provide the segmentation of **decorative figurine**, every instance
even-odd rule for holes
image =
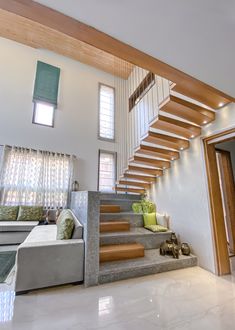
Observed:
[[[178,245],[178,240],[176,235],[173,231],[170,238],[170,241],[177,245]]]
[[[179,259],[179,252],[180,248],[179,245],[176,244],[170,240],[166,240],[165,242],[161,243],[160,248],[160,255],[161,255],[165,256],[166,254],[174,256],[172,257],[178,259]]]
[[[181,246],[181,250],[183,255],[189,256],[191,252],[189,245],[186,243],[182,243]]]

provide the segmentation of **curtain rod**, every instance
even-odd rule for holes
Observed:
[[[5,145],[0,144],[0,147],[6,147],[11,148],[15,147],[16,148],[22,148],[30,151],[31,150],[37,152],[37,151],[41,152],[45,152],[43,153],[48,152],[54,154],[62,155],[70,157],[77,158],[77,156],[73,154],[72,155],[64,153],[50,151],[38,149],[38,150],[31,148],[21,147],[17,146]]]

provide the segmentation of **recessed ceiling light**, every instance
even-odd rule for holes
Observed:
[[[171,160],[174,160],[176,158],[172,157]]]
[[[221,107],[225,104],[221,102],[221,104],[220,102],[218,106]]]
[[[181,147],[180,146],[180,150],[183,150],[185,148]]]
[[[194,138],[195,136],[196,135],[191,135],[191,138]]]
[[[207,121],[205,120],[204,119],[203,124],[207,124]]]
[[[163,167],[163,170],[167,168],[165,167]]]

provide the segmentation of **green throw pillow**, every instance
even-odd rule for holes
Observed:
[[[156,217],[156,213],[146,213],[143,215],[144,219],[144,226],[153,225],[157,225]]]
[[[43,219],[43,207],[41,206],[20,206],[17,220],[20,221],[42,221]]]
[[[19,207],[17,206],[0,206],[0,221],[13,221],[17,220],[17,218]]]
[[[73,217],[70,211],[68,210],[63,210],[60,214],[56,224],[57,224],[57,239],[60,240],[71,239],[75,225]]]
[[[140,203],[133,203],[132,205],[132,209],[134,212],[135,213],[142,213],[143,212],[142,208],[142,204]]]
[[[151,213],[156,212],[156,208],[154,203],[153,203],[149,201],[146,200],[142,201],[142,207],[143,213]]]
[[[145,226],[145,228],[153,232],[166,232],[168,229],[167,228],[160,225],[149,225]]]

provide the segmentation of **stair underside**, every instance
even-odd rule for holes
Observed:
[[[122,179],[124,180],[120,180],[119,183],[121,185],[125,185],[129,186],[138,187],[146,189],[149,189],[151,185],[150,183],[146,183],[137,181],[133,181]]]
[[[158,133],[151,131],[149,131],[147,135],[143,140],[143,141],[159,145],[164,147],[171,148],[176,150],[180,150],[189,148],[190,144],[188,140],[178,138],[163,134]]]
[[[155,167],[162,169],[165,168],[169,168],[171,165],[169,161],[167,161],[151,158],[144,157],[138,156],[135,155],[134,157],[130,159],[130,162],[141,164],[142,164]]]
[[[159,176],[163,175],[163,171],[159,169],[149,168],[145,166],[139,166],[129,165],[127,171],[125,171],[129,173],[131,172],[140,173],[144,173],[150,175]]]
[[[100,262],[103,262],[112,261],[136,258],[139,258],[144,256],[144,247],[140,244],[136,243],[132,243],[130,244],[123,244],[117,245],[115,244],[103,246],[100,247]]]
[[[101,222],[100,223],[100,231],[101,233],[108,232],[112,232],[129,231],[130,229],[130,223],[127,221],[105,221]]]
[[[116,186],[115,189],[118,192],[122,192],[135,193],[140,195],[145,193],[147,191],[144,189],[138,189],[126,187],[127,188],[123,187]]]
[[[197,126],[178,120],[170,118],[165,116],[159,115],[159,117],[152,123],[150,127],[156,129],[162,130],[171,133],[178,135],[181,137],[188,139],[193,138],[200,135],[201,133],[201,128]]]
[[[140,181],[146,182],[148,183],[152,183],[156,182],[156,177],[150,176],[141,175],[135,174],[125,173],[124,176],[125,179],[134,179]]]
[[[161,158],[165,160],[167,160],[178,159],[180,156],[179,152],[156,147],[151,146],[147,145],[141,144],[139,148],[136,149],[136,154],[140,154],[152,156]]]
[[[174,259],[169,256],[161,256],[158,249],[154,249],[152,250],[146,250],[144,258],[119,261],[105,262],[100,265],[99,278],[99,283],[106,283],[125,279],[137,277],[169,271],[179,269],[196,266],[197,264],[197,259],[194,255],[189,256],[185,256],[181,255],[179,259]]]
[[[160,110],[171,114],[189,121],[195,124],[202,126],[214,120],[215,118],[215,113],[212,111],[208,110],[193,103],[184,100],[175,96],[171,95],[170,95],[169,99],[168,99],[161,105],[160,106]]]

